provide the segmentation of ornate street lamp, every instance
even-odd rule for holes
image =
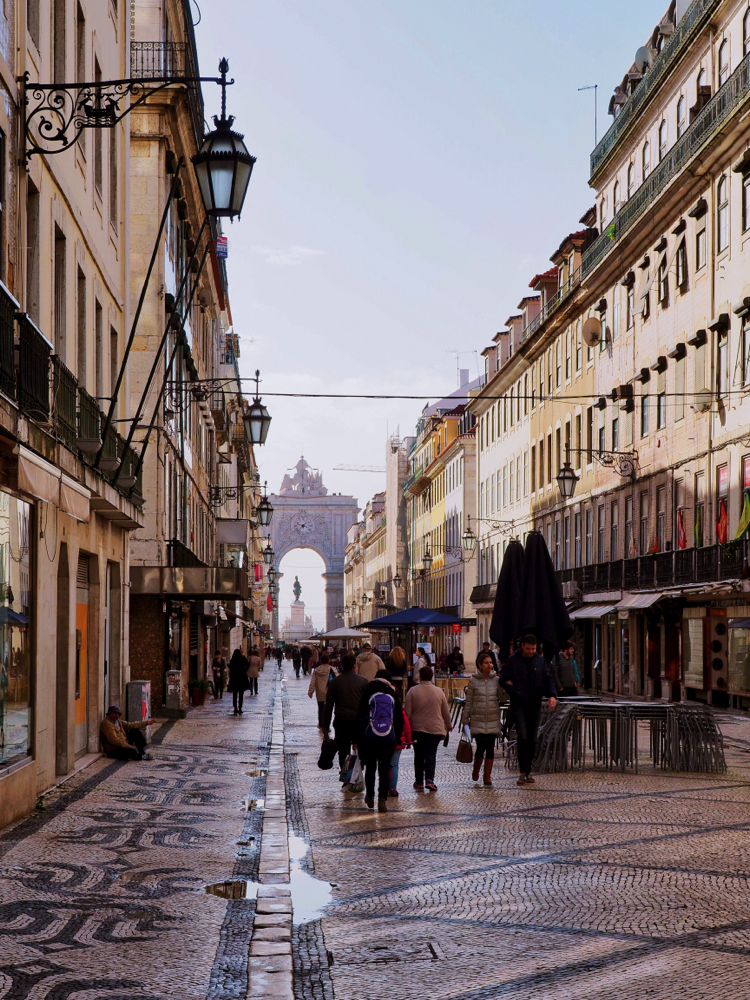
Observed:
[[[461,538],[463,549],[471,555],[475,550],[477,544],[477,540],[476,536],[471,529],[470,524],[470,514],[467,518],[467,526]]]
[[[270,583],[274,584],[278,574],[274,566],[272,564],[267,572],[267,576]]]
[[[270,566],[273,562],[274,554],[275,554],[270,541],[270,536],[267,540],[267,545],[262,551],[264,561],[266,565]]]
[[[271,417],[259,397],[259,389],[260,373],[257,369],[255,374],[256,392],[253,402],[243,416],[246,437],[250,445],[264,445],[266,440],[271,421]]]
[[[429,545],[427,545],[422,559],[422,563],[425,571],[427,573],[430,571],[433,560],[429,549]]]
[[[393,583],[396,590],[400,589],[402,580],[397,570],[393,578]]]
[[[563,499],[568,500],[574,495],[577,483],[579,478],[572,468],[567,458],[565,464],[558,474],[557,479],[558,487]]]
[[[219,65],[222,90],[221,119],[214,116],[215,130],[206,135],[200,150],[192,159],[207,214],[214,217],[239,217],[245,198],[252,170],[256,160],[247,150],[241,134],[232,131],[234,116],[226,116],[226,75],[229,67],[226,59],[222,59]]]
[[[266,527],[270,524],[273,514],[274,509],[267,496],[267,481],[265,485],[266,491],[263,497],[260,501],[257,507],[257,514],[261,526]]]

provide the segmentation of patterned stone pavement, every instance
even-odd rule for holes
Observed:
[[[151,763],[95,762],[44,799],[44,810],[0,833],[0,1000],[147,1000],[266,997],[326,1000],[436,1000],[670,998],[744,997],[750,995],[746,971],[750,945],[750,724],[744,718],[724,721],[729,771],[725,776],[595,772],[542,776],[533,789],[517,789],[514,775],[498,768],[492,791],[472,786],[468,768],[453,761],[455,742],[439,759],[437,795],[414,793],[411,756],[403,754],[401,796],[385,815],[368,811],[361,800],[342,797],[335,772],[319,772],[315,705],[307,698],[307,682],[288,677],[281,688],[267,666],[259,695],[236,720],[227,697],[157,731]],[[258,901],[208,896],[204,886],[227,878],[261,882]],[[317,887],[310,876],[332,883],[332,900],[319,916],[310,911]],[[291,903],[288,896],[289,869],[285,815],[292,844]]]
[[[295,998],[335,1000],[437,998],[456,1000],[607,998],[705,998],[750,996],[746,973],[750,949],[750,726],[744,718],[723,722],[729,770],[725,776],[662,773],[646,767],[637,775],[597,771],[542,776],[532,789],[517,788],[514,775],[496,766],[494,790],[472,786],[469,766],[454,763],[455,741],[439,757],[437,794],[414,793],[411,754],[402,755],[400,799],[390,801],[387,815],[367,810],[361,798],[346,799],[339,790],[336,773],[318,771],[315,710],[306,697],[307,684],[290,677],[284,688],[287,806],[293,831],[310,839],[315,876],[334,883],[333,900],[322,919],[294,930]]]

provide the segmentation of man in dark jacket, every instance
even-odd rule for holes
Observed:
[[[542,656],[537,653],[536,637],[531,633],[522,638],[521,648],[507,659],[500,672],[500,684],[509,694],[515,718],[517,737],[517,752],[520,775],[517,784],[522,786],[535,783],[530,773],[536,750],[536,743],[543,695],[547,695],[550,711],[554,710],[557,704],[555,684],[548,665]]]
[[[390,784],[390,766],[394,751],[403,731],[403,713],[400,700],[386,670],[381,668],[373,680],[369,681],[362,697],[358,713],[356,742],[359,755],[365,770],[365,801],[368,808],[374,808],[374,797],[376,770],[378,777],[378,812],[387,812],[387,797]],[[372,713],[379,711],[371,700],[375,694],[385,696],[391,712],[392,722],[391,732],[381,737],[373,731]]]
[[[497,659],[495,653],[490,648],[490,642],[484,642],[480,651],[476,658],[476,666],[479,668],[480,659],[487,655],[489,655],[492,660],[495,671],[497,671]]]
[[[300,651],[302,672],[306,677],[308,673],[309,663],[313,652],[309,646],[303,645]]]
[[[340,768],[343,768],[346,758],[351,751],[351,745],[357,743],[357,717],[367,684],[366,678],[354,672],[356,657],[348,652],[341,658],[341,673],[330,682],[327,688],[325,708],[322,719],[322,728],[326,732],[330,729],[332,717],[335,709],[334,731],[339,755]]]
[[[575,657],[575,647],[572,641],[568,641],[560,652],[555,656],[550,665],[551,670],[558,694],[562,697],[574,697],[578,695],[578,685],[580,681]]]

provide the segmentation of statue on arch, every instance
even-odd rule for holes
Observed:
[[[323,496],[327,495],[327,488],[323,485],[321,473],[310,466],[302,456],[294,468],[294,475],[285,474],[280,490],[279,495],[292,495]]]
[[[295,601],[299,602],[302,589],[297,576],[295,576],[295,581],[292,589],[295,597]]]

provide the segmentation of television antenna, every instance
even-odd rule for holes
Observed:
[[[594,111],[595,133],[595,147],[598,143],[598,124],[597,117],[598,95],[598,85],[597,84],[577,88],[579,92],[591,90],[594,90]]]

